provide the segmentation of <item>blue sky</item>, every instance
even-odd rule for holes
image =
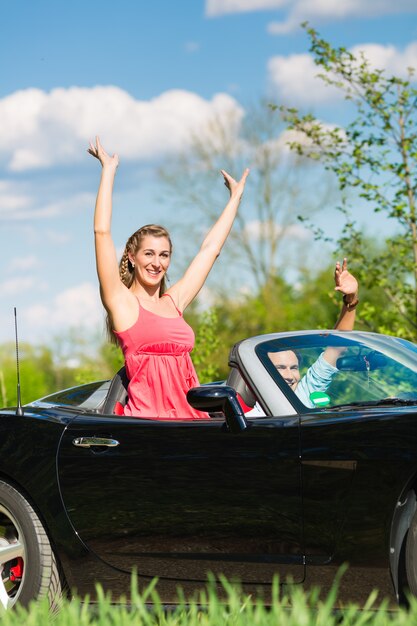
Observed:
[[[162,222],[170,209],[169,200],[158,206],[155,199],[162,190],[154,171],[160,160],[187,146],[189,132],[203,127],[212,114],[234,111],[239,115],[251,103],[264,97],[312,111],[326,122],[341,122],[343,105],[313,77],[316,71],[308,52],[308,40],[299,23],[306,20],[334,45],[363,49],[378,66],[400,75],[409,64],[417,67],[417,3],[413,0],[367,0],[176,0],[129,1],[63,0],[0,0],[0,126],[0,342],[13,340],[13,307],[17,305],[21,340],[35,342],[48,341],[72,327],[83,326],[88,333],[102,328],[102,309],[99,301],[93,251],[92,218],[99,173],[98,164],[85,153],[89,140],[99,133],[105,146],[121,156],[115,195],[114,238],[119,249],[134,229],[150,221]]]

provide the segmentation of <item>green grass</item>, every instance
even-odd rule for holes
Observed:
[[[257,598],[243,594],[239,588],[223,580],[222,584],[226,593],[226,600],[219,601],[213,584],[208,584],[207,589],[192,600],[185,600],[179,590],[178,595],[178,605],[168,610],[163,605],[155,588],[156,580],[141,595],[136,592],[136,577],[132,576],[131,600],[129,604],[113,604],[110,594],[106,594],[98,587],[98,602],[91,603],[88,598],[76,597],[69,601],[64,601],[58,611],[51,613],[47,600],[33,602],[27,610],[18,606],[10,611],[0,613],[1,626],[44,626],[48,624],[55,626],[311,626],[407,626],[417,624],[417,600],[411,599],[409,609],[387,610],[387,603],[377,603],[378,592],[371,593],[365,606],[360,611],[356,605],[350,605],[342,610],[334,610],[338,580],[327,597],[321,599],[319,589],[314,589],[308,593],[296,588],[284,595],[280,594],[278,581],[274,582],[271,605],[266,606]]]

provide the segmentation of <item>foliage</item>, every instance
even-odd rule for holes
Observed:
[[[413,269],[413,262],[411,258],[411,246],[404,235],[393,236],[380,243],[367,236],[348,222],[339,239],[339,243],[350,257],[354,259],[357,267],[357,275],[362,287],[360,310],[361,319],[367,330],[394,335],[413,341],[417,339],[417,330],[415,324],[415,313],[414,306],[415,286],[412,281]]]
[[[309,268],[301,270],[299,281],[294,285],[277,276],[257,292],[243,295],[239,298],[228,298],[218,303],[215,309],[218,320],[218,331],[219,345],[216,355],[220,378],[227,376],[229,351],[233,344],[250,336],[273,332],[334,327],[341,308],[341,297],[334,290],[333,265],[313,273]],[[361,321],[361,312],[358,308],[359,319],[356,328],[367,328]],[[356,274],[356,264],[349,268]]]
[[[19,347],[19,359],[21,400],[23,404],[65,388],[95,380],[111,378],[123,363],[123,356],[120,350],[109,344],[104,344],[97,349],[93,342],[90,346],[87,340],[73,330],[69,334],[65,334],[60,337],[55,338],[53,349],[44,345],[33,345],[23,342]],[[17,368],[15,346],[14,342],[0,345],[0,406],[17,406]],[[68,343],[72,345],[72,353],[68,354]],[[96,353],[92,353],[92,349],[96,349]]]
[[[193,356],[193,360],[199,380],[201,384],[214,381],[218,378],[219,370],[218,361],[216,359],[220,342],[218,332],[219,330],[217,312],[213,309],[202,312],[198,323]]]
[[[245,193],[232,229],[222,254],[220,275],[214,267],[212,277],[217,276],[218,280],[211,282],[218,294],[220,286],[236,290],[246,283],[253,285],[256,290],[261,289],[277,272],[280,257],[286,256],[286,262],[297,265],[298,258],[293,252],[303,243],[299,238],[300,227],[297,222],[295,209],[307,216],[325,204],[331,196],[328,181],[322,176],[319,185],[317,181],[317,167],[307,159],[291,154],[281,138],[284,127],[283,122],[270,109],[265,102],[260,101],[247,109],[241,120],[234,109],[229,115],[213,118],[191,138],[191,144],[185,152],[168,161],[160,171],[160,177],[176,205],[174,229],[179,227],[184,241],[184,224],[186,224],[186,246],[180,251],[189,255],[181,261],[186,263],[197,251],[188,247],[191,242],[200,242],[206,230],[218,217],[227,200],[227,194],[222,183],[220,170],[224,169],[237,179],[248,165],[251,170],[245,189]],[[239,262],[239,271],[235,270]]]
[[[323,71],[319,76],[329,85],[337,88],[354,107],[356,115],[346,128],[330,127],[314,118],[311,114],[301,115],[296,109],[280,107],[289,128],[301,134],[289,145],[297,153],[323,162],[328,170],[336,174],[340,189],[344,192],[356,190],[358,195],[376,213],[382,213],[393,221],[393,235],[387,239],[384,246],[374,247],[371,255],[367,247],[368,241],[349,217],[348,206],[348,195],[344,195],[343,203],[340,208],[346,216],[346,225],[338,242],[362,267],[359,277],[365,287],[377,289],[389,313],[380,320],[375,329],[381,332],[388,330],[411,339],[417,338],[417,227],[416,223],[417,107],[417,91],[412,85],[414,70],[409,67],[407,78],[386,75],[383,70],[374,68],[361,52],[356,56],[344,48],[334,48],[305,24],[315,62]],[[365,304],[364,316],[371,322],[375,312]],[[325,237],[324,232],[315,232],[319,238]]]
[[[196,331],[196,342],[192,357],[201,383],[225,378],[228,373],[228,358],[230,349],[234,343],[250,336],[264,333],[314,328],[333,328],[341,307],[341,297],[334,291],[333,264],[324,269],[310,268],[301,269],[297,283],[292,285],[281,277],[273,277],[262,289],[237,297],[233,294],[221,300],[208,311],[199,312],[194,303],[187,311],[186,319]],[[59,347],[68,340],[64,338],[57,343],[58,347],[20,345],[20,359],[22,402],[28,402],[67,387],[96,380],[111,378],[123,364],[123,355],[120,349],[107,341],[98,346],[93,354],[87,348],[73,343],[73,353],[77,357],[69,359]],[[0,406],[16,405],[16,374],[15,345],[11,343],[0,345]],[[357,328],[369,328],[368,316],[379,307],[380,301],[362,289],[361,304],[358,310]],[[357,273],[358,267],[357,263],[348,265],[353,273]]]
[[[105,342],[99,346],[97,356],[93,357],[84,355],[76,372],[75,377],[75,383],[78,385],[102,379],[111,379],[117,371],[124,365],[123,353],[119,347],[105,340]]]
[[[23,404],[51,392],[55,387],[56,378],[51,350],[44,346],[37,347],[23,343],[19,347],[20,365],[21,399]],[[0,388],[1,393],[0,400],[2,406],[16,406],[17,402],[17,368],[14,342],[0,345],[0,367],[2,384]]]
[[[251,626],[255,625],[272,626],[279,624],[287,626],[312,626],[316,624],[330,626],[400,626],[414,623],[417,615],[417,602],[411,597],[409,609],[389,607],[389,601],[381,598],[376,590],[371,593],[360,610],[357,605],[350,603],[338,610],[338,590],[340,579],[346,568],[342,568],[337,575],[332,588],[328,594],[321,593],[318,587],[305,592],[297,585],[280,588],[278,578],[273,579],[270,598],[245,593],[238,584],[231,583],[221,576],[218,584],[210,574],[205,588],[191,597],[186,597],[179,587],[176,601],[168,609],[163,603],[158,593],[157,580],[153,581],[139,593],[136,575],[132,576],[130,600],[115,605],[110,594],[104,592],[99,584],[96,588],[97,602],[76,596],[70,601],[64,601],[58,611],[51,613],[46,600],[32,603],[28,609],[20,607],[0,614],[3,626],[16,626],[23,623],[33,626],[43,626],[50,623],[56,626],[75,624],[82,626],[95,626],[111,624],[115,626],[127,626],[140,624],[146,626]]]
[[[108,375],[110,377],[119,369],[123,366],[124,362],[124,358],[121,349],[117,346],[109,342],[106,342],[100,346],[99,356],[101,357],[101,361],[105,364]]]

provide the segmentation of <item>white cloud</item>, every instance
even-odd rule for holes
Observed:
[[[10,271],[21,270],[27,271],[37,267],[41,264],[39,260],[36,256],[32,255],[25,257],[18,257],[11,259],[8,265],[8,268]]]
[[[99,86],[91,88],[72,87],[68,89],[58,88],[47,93],[37,89],[29,89],[16,92],[0,100],[0,118],[2,122],[2,133],[0,137],[0,154],[4,155],[8,168],[12,171],[22,171],[78,162],[85,160],[88,141],[97,134],[101,136],[104,146],[113,152],[118,152],[124,159],[151,159],[179,149],[187,144],[190,132],[201,127],[213,114],[220,115],[233,113],[240,119],[242,112],[236,101],[227,94],[217,94],[209,101],[193,93],[181,90],[170,90],[149,101],[138,101],[122,89],[112,86]]]
[[[268,77],[273,92],[285,103],[300,106],[316,105],[340,100],[343,96],[341,91],[332,86],[328,86],[318,75],[325,72],[315,64],[312,56],[308,54],[296,54],[285,57],[281,56],[272,57],[268,63]],[[408,67],[417,67],[417,42],[411,42],[402,52],[393,46],[386,46],[368,43],[358,45],[350,50],[358,59],[361,51],[373,67],[381,69],[388,75],[406,76]]]
[[[296,142],[303,146],[308,147],[312,145],[312,141],[305,134],[298,131],[292,130],[284,130],[276,142],[276,147],[283,152],[287,152],[291,154],[292,152],[289,146],[289,144]]]
[[[303,226],[295,224],[296,225],[283,226],[277,223],[273,225],[274,231],[274,236],[279,237],[285,233],[285,237],[295,239],[304,240],[310,238],[310,233]],[[271,228],[269,224],[258,220],[254,220],[247,223],[245,227],[245,232],[253,239],[260,241],[270,239],[271,233]]]
[[[0,220],[17,221],[25,222],[29,219],[40,219],[58,216],[68,214],[75,214],[77,210],[90,208],[94,206],[95,198],[95,194],[85,193],[75,194],[67,198],[57,200],[57,201],[39,205],[28,199],[26,203],[17,204],[1,207],[1,190],[0,192]],[[64,235],[64,242],[69,239]],[[48,237],[48,232],[44,234]]]
[[[200,48],[200,44],[197,42],[193,41],[189,41],[185,43],[184,47],[186,52],[191,54],[197,52]]]
[[[206,0],[205,8],[205,12],[208,17],[216,17],[220,15],[234,13],[249,12],[263,10],[269,10],[278,9],[288,4],[293,0]]]
[[[53,334],[72,327],[81,327],[94,330],[103,327],[103,308],[99,298],[98,288],[90,283],[85,283],[76,287],[70,288],[60,293],[50,302],[43,304],[34,304],[20,312],[20,318],[26,330],[30,328],[30,335],[49,337]]]
[[[277,35],[286,34],[300,28],[300,24],[305,21],[310,21],[316,24],[328,22],[345,20],[349,18],[369,18],[408,12],[413,13],[417,13],[417,6],[414,0],[398,0],[395,3],[390,0],[373,0],[366,2],[362,0],[292,0],[288,5],[289,10],[286,17],[283,21],[270,23],[268,27],[268,33]]]
[[[314,151],[317,152],[317,146],[314,145],[311,139],[304,133],[293,130],[285,130],[280,136],[276,143],[277,148],[283,152],[287,152],[292,155],[293,153],[288,144],[295,143],[305,147],[307,149],[312,146],[314,146]],[[332,132],[330,131],[338,130],[337,135],[341,141],[346,141],[346,133],[343,129],[331,124],[320,122],[320,124],[323,134],[322,142],[324,147],[326,144],[326,131]],[[306,150],[306,154],[308,154],[308,150]]]
[[[366,1],[360,0],[206,0],[205,7],[205,12],[208,17],[216,17],[227,14],[260,11],[278,10],[285,14],[282,21],[269,23],[268,30],[271,34],[286,34],[299,28],[301,23],[307,20],[313,20],[315,24],[326,21],[335,21],[350,18],[363,18],[402,13],[417,13],[417,5],[415,0],[398,0],[394,2],[390,0],[370,0]]]
[[[357,58],[362,52],[373,68],[384,69],[387,75],[393,75],[405,77],[407,74],[407,68],[412,67],[417,68],[417,41],[411,43],[402,51],[397,50],[394,46],[390,45],[386,46],[371,43],[354,46],[351,51]]]
[[[3,296],[3,297],[10,296],[18,295],[24,291],[28,291],[36,287],[37,291],[45,289],[45,284],[41,285],[38,280],[34,277],[26,276],[22,276],[16,275],[16,277],[12,279],[7,280],[0,284],[0,290]]]
[[[30,219],[48,218],[58,215],[57,206],[53,204],[48,206],[33,208],[28,208],[24,210],[15,210],[7,212],[8,213],[4,212],[0,215],[0,219],[23,221]]]
[[[81,193],[79,194],[74,194],[73,196],[55,201],[40,207],[36,213],[35,217],[46,217],[62,215],[74,214],[81,209],[91,209],[95,201],[95,194],[89,193]]]
[[[27,195],[22,193],[13,185],[8,181],[0,181],[0,220],[2,215],[7,213],[26,208],[30,205],[30,197]]]
[[[278,93],[281,100],[285,102],[298,105],[309,104],[319,104],[341,97],[336,89],[328,86],[317,76],[320,72],[319,68],[315,64],[313,58],[308,54],[295,54],[286,57],[282,56],[277,56],[270,59],[268,63],[268,73],[269,81],[274,91]]]
[[[68,243],[72,238],[70,234],[66,232],[59,231],[53,230],[47,230],[44,234],[45,239],[57,245],[62,245]]]

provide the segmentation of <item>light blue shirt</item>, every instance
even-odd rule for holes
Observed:
[[[338,369],[327,362],[322,352],[319,357],[310,367],[300,381],[295,390],[296,395],[304,405],[310,408],[315,408],[314,404],[310,399],[310,395],[314,392],[325,392],[330,385],[334,374],[338,372]]]
[[[301,402],[306,406],[310,408],[315,408],[314,404],[310,399],[310,395],[314,392],[325,392],[330,385],[333,377],[339,370],[327,362],[322,352],[317,360],[310,366],[306,373],[301,379],[294,392]],[[252,410],[244,414],[247,417],[259,417],[266,416],[257,401]]]

